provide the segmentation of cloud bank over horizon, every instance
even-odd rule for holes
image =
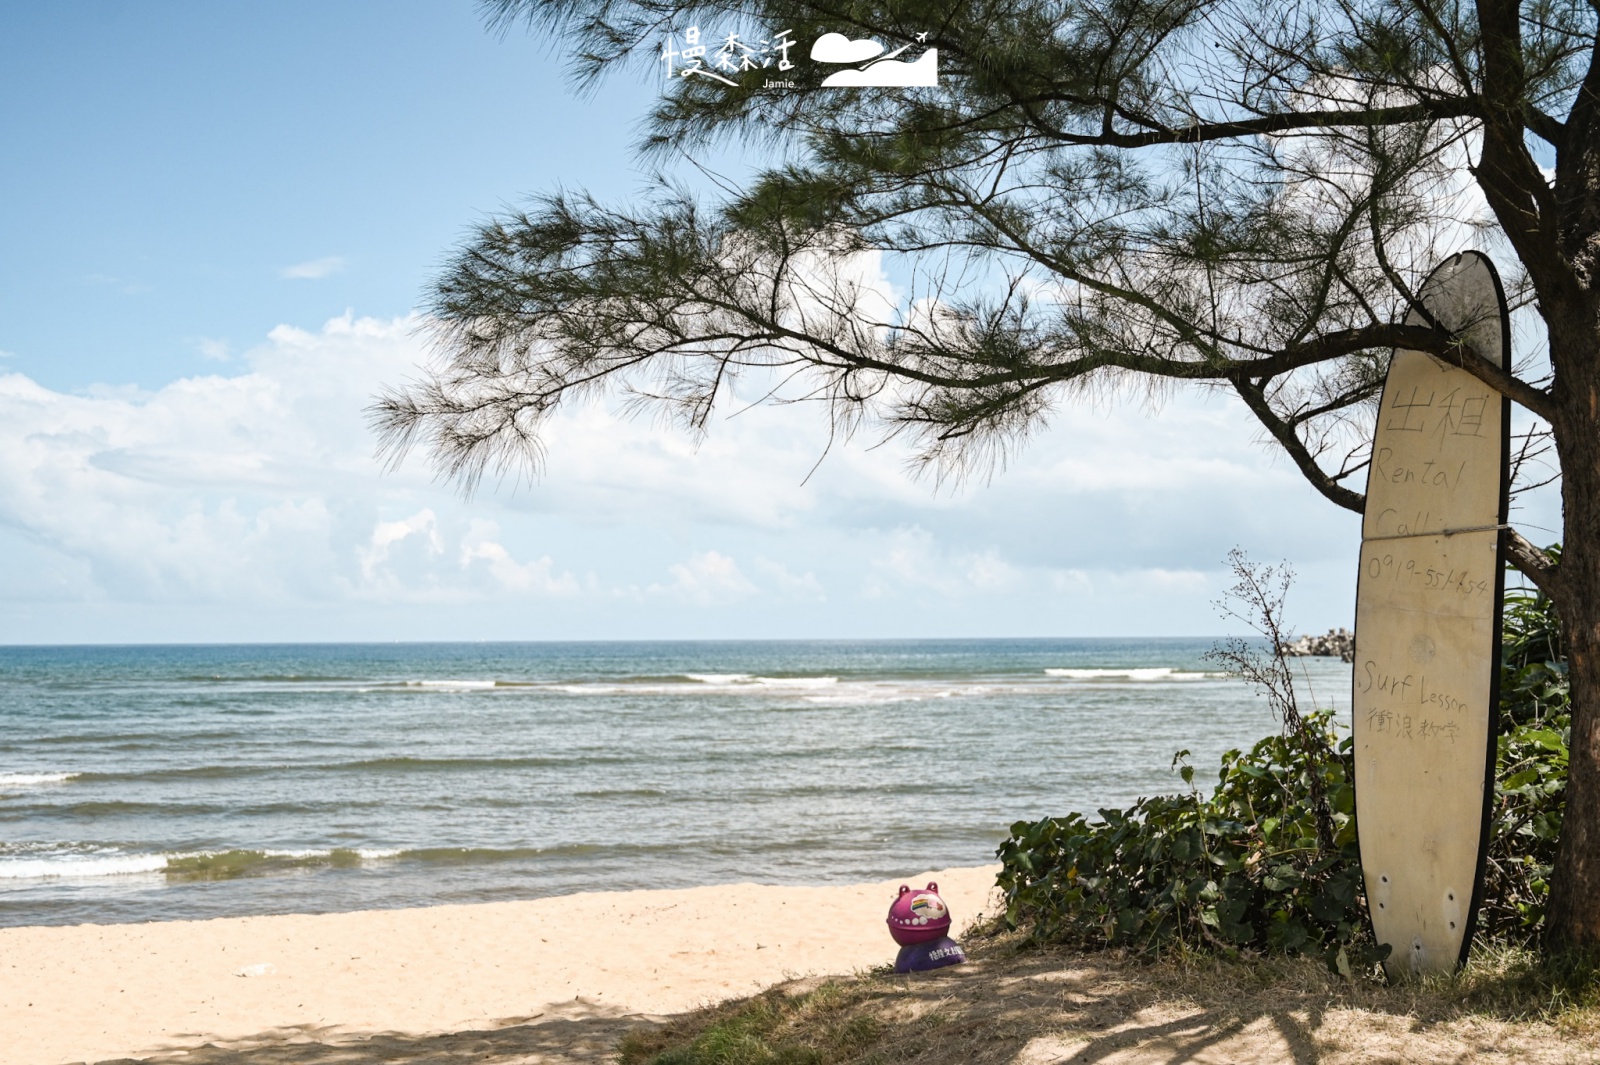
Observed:
[[[387,473],[375,456],[363,411],[380,385],[402,381],[427,357],[416,319],[379,320],[346,314],[313,331],[282,324],[219,373],[184,377],[153,391],[101,385],[77,394],[49,390],[20,373],[0,374],[0,537],[16,564],[3,569],[1,642],[1189,634],[1226,631],[1211,605],[1225,585],[1220,559],[1236,543],[1263,560],[1289,559],[1303,574],[1291,621],[1310,629],[1348,623],[1356,518],[1316,499],[1289,465],[1253,439],[1246,414],[1222,396],[1182,394],[1149,409],[1133,403],[1065,409],[992,478],[944,489],[911,474],[907,449],[865,437],[829,447],[824,412],[808,404],[743,406],[761,391],[747,386],[701,441],[597,403],[565,410],[546,426],[546,467],[538,481],[490,485],[468,500],[433,479],[422,454]]]

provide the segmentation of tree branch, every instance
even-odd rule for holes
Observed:
[[[1241,376],[1231,379],[1232,385],[1256,418],[1285,450],[1305,478],[1322,494],[1333,503],[1357,513],[1363,513],[1365,505],[1365,496],[1340,485],[1324,471],[1290,424],[1275,413],[1266,398],[1263,384]]]
[[[1446,341],[1441,347],[1438,343],[1438,334],[1432,334],[1432,344],[1426,346],[1406,344],[1402,346],[1426,352],[1453,366],[1461,368],[1539,417],[1549,421],[1555,414],[1555,404],[1549,393],[1533,386],[1479,355],[1470,345],[1457,341]]]
[[[1565,146],[1567,134],[1567,128],[1564,123],[1529,103],[1524,109],[1524,121],[1526,128],[1544,140],[1559,151]]]
[[[1035,131],[1059,143],[1073,146],[1133,149],[1163,145],[1192,144],[1302,130],[1404,125],[1433,120],[1476,116],[1477,109],[1474,101],[1465,96],[1387,107],[1272,113],[1253,118],[1211,122],[1197,122],[1181,127],[1152,129],[1139,133],[1121,133],[1103,129],[1097,134],[1077,134],[1048,125],[1035,113],[1027,113],[1029,124]],[[1013,103],[1022,108],[1035,101],[1014,98]]]
[[[1514,529],[1507,528],[1502,531],[1502,542],[1507,560],[1543,593],[1560,606],[1564,601],[1566,594],[1566,583],[1562,578],[1557,562]]]

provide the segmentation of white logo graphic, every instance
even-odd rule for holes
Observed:
[[[795,89],[797,84],[785,77],[796,65],[789,52],[798,45],[789,29],[765,37],[731,33],[721,36],[703,34],[698,24],[685,30],[681,50],[673,34],[669,34],[660,56],[668,82],[697,76],[736,88],[752,73],[764,81],[763,88]],[[813,62],[852,67],[832,73],[821,84],[825,87],[931,87],[938,84],[938,48],[928,48],[912,62],[897,58],[914,46],[910,43],[885,54],[885,46],[872,39],[853,40],[835,31],[819,37],[809,52]],[[916,34],[916,44],[924,45],[929,33]]]
[[[698,26],[690,26],[684,34],[684,47],[679,50],[670,34],[661,55],[668,81],[675,76],[685,78],[698,75],[732,86],[739,84],[732,78],[753,71],[771,68],[775,57],[777,71],[791,71],[795,65],[788,53],[795,45],[790,30],[780,31],[771,37],[750,41],[735,33],[728,34],[709,57]]]
[[[822,87],[931,87],[937,84],[938,48],[929,48],[914,61],[899,61],[895,59],[912,46],[907,44],[883,56],[884,46],[871,39],[852,40],[839,32],[825,34],[814,43],[810,55],[813,61],[834,64],[854,64],[873,60],[862,68],[842,70],[828,76],[822,83]],[[926,39],[926,34],[918,34],[919,42]]]

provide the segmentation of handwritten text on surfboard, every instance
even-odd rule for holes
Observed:
[[[1378,538],[1363,550],[1362,573],[1372,591],[1389,586],[1382,598],[1456,616],[1484,615],[1492,611],[1496,585],[1492,558],[1461,557],[1466,543],[1431,534],[1448,530],[1459,507],[1456,498],[1476,464],[1470,450],[1495,443],[1484,418],[1494,398],[1487,388],[1462,387],[1453,380],[1447,389],[1415,385],[1386,392],[1379,422],[1390,434],[1407,434],[1390,445],[1376,448],[1368,489],[1376,503],[1391,492],[1403,506],[1380,506],[1369,510],[1368,534]],[[1375,740],[1405,743],[1454,743],[1470,722],[1473,693],[1457,690],[1459,676],[1436,658],[1439,649],[1434,639],[1420,634],[1403,647],[1378,645],[1356,665],[1355,687],[1364,723]]]

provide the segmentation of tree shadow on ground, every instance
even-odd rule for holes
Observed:
[[[978,944],[969,965],[909,977],[881,974],[837,983],[830,989],[816,981],[798,982],[762,996],[769,1011],[778,995],[792,1000],[785,1027],[768,1037],[773,1046],[795,1042],[820,1049],[827,1065],[859,1062],[977,1065],[1167,1065],[1238,1062],[1298,1065],[1339,1062],[1386,1062],[1443,1065],[1467,1062],[1593,1063],[1596,1031],[1538,1021],[1516,1021],[1469,1009],[1434,989],[1340,982],[1314,961],[1148,963],[1113,955]],[[651,1041],[655,1046],[682,1045],[707,1027],[763,1003],[753,1000],[671,1019]],[[862,1030],[861,1019],[877,1034],[864,1046],[839,1037]]]
[[[1339,982],[1311,961],[1156,963],[1057,949],[1018,949],[1015,943],[976,943],[971,964],[903,977],[881,972],[850,978],[797,980],[754,997],[667,1018],[641,1016],[579,1000],[531,1018],[508,1018],[494,1029],[423,1035],[392,1033],[357,1035],[330,1029],[296,1029],[264,1033],[254,1038],[169,1052],[191,1065],[358,1065],[473,1062],[477,1065],[595,1065],[617,1061],[619,1040],[633,1032],[630,1062],[647,1060],[653,1048],[685,1045],[707,1028],[759,1007],[783,1015],[781,1040],[817,1050],[824,1065],[861,1061],[926,1065],[1192,1065],[1237,1062],[1291,1065],[1386,1062],[1426,1065],[1515,1061],[1536,1065],[1592,1062],[1599,1030],[1589,1014],[1574,1023],[1516,1019],[1508,1012],[1469,1008],[1446,990]],[[871,1031],[868,1041],[839,1042],[839,1033]]]
[[[482,1030],[421,1034],[387,1032],[364,1035],[311,1026],[277,1030],[221,1044],[213,1043],[156,1055],[154,1060],[171,1059],[194,1065],[376,1065],[380,1063],[506,1065],[607,1065],[615,1061],[617,1042],[629,1031],[649,1030],[662,1025],[662,1019],[620,1012],[580,1001],[525,1019],[508,1018],[503,1026]],[[135,1059],[121,1059],[99,1065],[135,1065]]]
[[[1446,990],[1339,981],[1312,961],[1156,963],[1057,949],[1018,950],[981,950],[973,965],[917,977],[878,977],[883,989],[873,994],[888,1025],[874,1049],[886,1061],[1005,1063],[1019,1065],[1176,1065],[1186,1063],[1257,1062],[1290,1065],[1335,1062],[1387,1062],[1435,1065],[1463,1062],[1593,1062],[1595,1028],[1516,1019],[1466,1007]]]

